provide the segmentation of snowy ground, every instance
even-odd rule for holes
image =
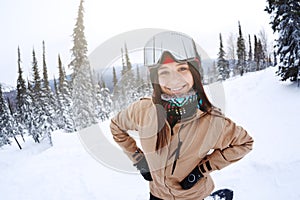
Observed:
[[[300,90],[295,84],[279,82],[273,67],[263,71],[247,74],[243,77],[239,77],[229,80],[224,83],[226,98],[226,115],[247,130],[254,139],[255,143],[253,151],[241,161],[222,170],[212,173],[217,189],[224,188],[230,188],[234,190],[236,200],[267,200],[300,199],[300,193],[299,189],[300,181],[300,148],[298,147],[300,139],[299,129],[300,117]],[[58,131],[53,133],[53,147],[49,148],[47,144],[35,145],[29,137],[26,143],[22,143],[23,151],[19,150],[15,144],[0,148],[0,200],[66,200],[70,199],[74,200],[114,200],[118,199],[131,200],[148,200],[148,185],[140,175],[121,173],[106,167],[95,160],[83,147],[77,134],[66,134]],[[110,124],[106,121],[104,125]]]

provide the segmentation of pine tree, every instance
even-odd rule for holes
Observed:
[[[264,57],[264,53],[261,42],[259,39],[258,40],[255,34],[254,37],[254,46],[255,44],[254,53],[254,60],[256,64],[256,71],[258,71],[262,69],[263,69],[264,62],[263,64]]]
[[[251,39],[250,35],[248,35],[249,41],[249,48],[248,57],[248,61],[251,62],[252,60],[252,55],[253,57],[252,52],[252,48]]]
[[[276,53],[279,57],[277,74],[280,76],[282,81],[288,80],[295,81],[297,80],[298,73],[300,72],[300,35],[300,4],[299,0],[268,0],[268,5],[265,10],[271,15],[271,22],[273,31],[278,33],[279,37],[276,41],[276,45],[277,51]]]
[[[273,51],[273,59],[274,61],[273,66],[275,67],[277,64],[277,58],[276,51]]]
[[[9,131],[7,125],[9,117],[9,115],[7,107],[3,98],[2,87],[0,83],[0,147],[7,144],[11,144],[11,141],[9,140],[10,134],[9,136]]]
[[[149,92],[148,83],[144,82],[147,80],[144,80],[142,75],[143,71],[142,72],[144,66],[142,66],[136,65],[136,71],[135,75],[136,79],[136,83],[137,97],[141,98],[142,97],[149,96],[150,93]]]
[[[75,128],[74,125],[72,111],[72,101],[70,83],[67,78],[66,72],[65,71],[62,65],[62,61],[61,60],[60,55],[58,55],[58,60],[59,80],[58,85],[56,91],[57,100],[59,107],[55,110],[57,110],[59,116],[58,119],[59,129],[63,129],[67,132],[73,132]]]
[[[62,100],[60,92],[58,88],[58,85],[55,77],[53,78],[54,84],[54,91],[56,99],[56,104],[57,106],[55,108],[55,112],[57,117],[56,120],[57,128],[60,129],[64,129],[64,124],[65,126],[64,119],[64,109],[62,104]]]
[[[217,68],[217,66],[216,61],[213,61],[212,64],[212,66],[207,69],[206,76],[207,77],[206,80],[206,84],[210,84],[215,82],[219,80],[223,80],[222,77],[219,72]]]
[[[265,57],[263,47],[260,39],[259,39],[257,44],[258,46],[257,45],[258,54],[257,52],[258,56],[259,62],[260,63],[259,70],[266,68],[264,67]]]
[[[99,83],[96,88],[97,88],[97,97],[96,95],[97,103],[97,109],[96,107],[97,114],[97,118],[103,121],[109,118],[110,112],[111,114],[112,102],[110,92],[108,88],[102,87],[104,88],[102,88]]]
[[[21,58],[20,49],[18,46],[18,73],[17,86],[16,109],[16,117],[15,117],[18,124],[19,129],[18,131],[21,135],[24,142],[25,140],[23,134],[25,131],[25,124],[26,118],[25,116],[27,109],[26,109],[28,105],[27,92],[26,88],[25,81],[23,78],[23,71],[21,67]]]
[[[98,83],[95,88],[96,88],[96,98],[97,102],[96,111],[97,118],[103,121],[109,118],[111,112],[112,104],[112,100],[111,96],[110,91],[106,86],[106,84],[104,80],[103,81],[103,76],[100,76],[98,73]],[[115,71],[115,69],[113,66],[113,73],[115,73]],[[115,79],[117,78],[115,74]],[[118,85],[114,86],[117,87],[117,86]]]
[[[114,66],[113,69],[113,87],[115,87],[117,85],[118,81],[116,71]]]
[[[46,55],[45,47],[45,43],[43,40],[43,77],[41,89],[41,104],[43,108],[43,112],[41,112],[41,114],[40,119],[41,117],[40,125],[42,133],[48,138],[49,142],[49,143],[52,147],[52,139],[51,132],[52,132],[57,129],[57,121],[56,123],[57,116],[55,111],[55,107],[57,107],[55,98],[50,86],[48,78],[48,71],[46,63],[46,58],[45,53]]]
[[[120,104],[118,99],[121,95],[122,97],[122,84],[121,86],[120,81],[122,81],[123,70],[122,70],[121,72],[121,76],[119,81],[117,76],[115,67],[113,67],[113,84],[112,99],[114,111],[116,112],[120,110],[119,106]],[[125,64],[123,65],[122,63],[122,69],[123,69],[124,69]],[[123,58],[122,59],[123,61]]]
[[[54,92],[55,95],[57,100],[60,98],[58,98],[59,92],[58,85],[56,80],[55,75],[53,78]],[[61,107],[61,105],[59,102],[58,105],[59,103],[58,107]]]
[[[19,148],[19,149],[23,149],[22,148],[19,142],[15,136],[20,134],[20,130],[23,131],[22,129],[22,125],[16,121],[17,114],[13,112],[12,105],[9,98],[7,98],[8,109],[7,113],[8,112],[7,118],[3,120],[7,120],[5,128],[9,131],[8,134],[11,137],[13,137]],[[24,141],[25,141],[23,136],[22,131],[21,133],[23,140]]]
[[[49,82],[48,78],[48,74],[46,62],[45,51],[45,43],[43,40],[42,44],[43,48],[43,86],[46,90],[48,93],[50,90]]]
[[[43,108],[42,95],[41,80],[38,67],[38,63],[36,57],[34,49],[32,54],[33,58],[32,65],[32,72],[33,76],[32,85],[30,90],[31,106],[30,112],[32,112],[31,120],[32,120],[30,135],[32,136],[35,142],[40,143],[41,137],[42,137],[41,122],[44,113]]]
[[[125,73],[126,75],[127,70],[124,58],[124,55],[123,48],[121,48],[121,53],[122,67],[122,72],[121,70],[122,77]]]
[[[78,11],[78,15],[74,30],[73,31],[73,41],[74,45],[71,50],[73,59],[69,65],[73,70],[72,79],[72,83],[73,91],[72,89],[73,109],[74,118],[76,128],[80,129],[85,128],[97,122],[96,120],[95,107],[95,94],[93,79],[87,55],[87,44],[84,33],[84,29],[85,29],[83,21],[84,10],[83,5],[84,0],[81,0]]]
[[[246,49],[244,39],[242,33],[240,22],[238,22],[239,32],[239,36],[237,40],[237,58],[238,56],[237,68],[239,69],[241,77],[242,76],[243,76],[245,69],[246,53]]]
[[[17,107],[22,113],[21,109],[24,104],[24,96],[26,95],[26,91],[25,80],[23,78],[23,71],[21,67],[21,59],[20,50],[18,46],[18,71],[17,88],[17,98],[16,96],[17,103]]]
[[[33,97],[38,98],[40,97],[41,85],[41,79],[39,73],[37,60],[36,58],[35,51],[34,48],[32,53],[33,59],[32,63],[33,79],[33,89],[32,87],[34,95],[37,95]]]
[[[32,97],[33,92],[33,88],[29,80],[27,78],[27,86],[25,99],[25,103],[22,109],[23,109],[24,112],[22,114],[22,123],[25,127],[25,128],[29,135],[33,136],[34,129],[33,124],[34,117],[33,106],[33,95]]]
[[[261,48],[261,58],[262,64],[261,68],[264,69],[269,66],[269,62],[268,58],[270,53],[268,51],[268,39],[266,31],[263,29],[261,29],[258,34],[259,36]]]
[[[236,62],[235,64],[236,58],[235,59],[236,53],[236,44],[237,44],[235,35],[232,33],[230,33],[228,38],[227,41],[227,49],[226,58],[228,61],[229,62],[230,76],[234,76],[238,73],[236,69]]]
[[[222,37],[221,33],[219,34],[220,44],[219,51],[218,55],[217,66],[218,71],[221,77],[219,78],[222,80],[227,80],[225,79],[229,78],[229,64],[227,60],[225,58],[225,54],[226,54],[223,47]]]
[[[128,52],[127,46],[126,42],[124,45],[125,51],[125,57],[126,67],[128,72],[131,72],[132,68],[132,64],[131,64]]]
[[[252,48],[251,39],[250,35],[248,35],[249,49],[248,54],[247,67],[246,72],[251,72],[254,70],[252,69],[253,63],[253,57]]]
[[[7,144],[11,144],[10,138],[12,138],[13,137],[21,150],[22,148],[16,137],[16,136],[18,133],[18,124],[15,120],[10,102],[9,103],[9,98],[7,98],[8,102],[6,103],[3,97],[2,88],[1,83],[0,86],[0,147]]]
[[[259,69],[259,64],[260,66],[259,61],[260,63],[259,54],[259,49],[258,44],[257,37],[258,36],[254,35],[254,60],[256,64],[256,71],[260,70]]]
[[[59,78],[58,89],[61,94],[65,94],[66,93],[65,89],[66,91],[66,75],[62,65],[62,61],[61,60],[60,55],[58,55],[58,64]]]

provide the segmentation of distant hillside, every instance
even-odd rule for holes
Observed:
[[[15,87],[9,85],[5,83],[0,83],[1,84],[2,92],[4,93],[5,92],[9,92],[16,89],[17,88],[13,88]]]

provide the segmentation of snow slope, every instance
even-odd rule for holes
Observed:
[[[300,151],[298,147],[300,137],[299,132],[300,90],[295,84],[279,82],[273,67],[262,71],[248,74],[228,80],[224,84],[226,99],[226,115],[247,130],[254,139],[255,143],[253,151],[240,161],[220,171],[213,172],[211,176],[215,179],[216,189],[225,188],[230,188],[234,190],[236,200],[265,200],[300,199],[300,193],[298,189],[300,184]],[[131,200],[148,200],[148,184],[140,175],[121,173],[106,167],[95,160],[83,147],[77,134],[67,134],[57,131],[53,133],[53,145],[50,149],[46,143],[35,145],[30,138],[26,138],[27,143],[22,143],[23,151],[19,150],[15,144],[0,148],[0,200],[66,200],[70,199],[74,200],[114,200],[118,199]],[[107,132],[109,121],[105,121],[102,125]]]
[[[3,94],[5,92],[9,92],[14,90],[17,89],[12,86],[8,85],[4,83],[1,83],[0,81],[0,83],[2,90]]]

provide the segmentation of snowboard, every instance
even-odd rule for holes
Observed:
[[[232,200],[233,198],[233,191],[229,189],[222,189],[218,190],[212,193],[209,197],[205,198],[205,200]]]

